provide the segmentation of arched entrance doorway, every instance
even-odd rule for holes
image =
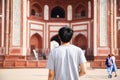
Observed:
[[[78,34],[74,39],[73,44],[81,48],[84,52],[86,55],[87,45],[87,39],[84,35],[80,34]]]
[[[56,7],[52,9],[51,14],[51,18],[65,18],[65,13],[64,9],[58,6],[56,6]]]
[[[36,34],[33,35],[30,40],[30,48],[31,52],[30,52],[33,56],[33,49],[35,49],[39,54],[42,48],[42,39],[40,35],[36,33]]]

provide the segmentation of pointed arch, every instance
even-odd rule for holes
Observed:
[[[51,18],[65,18],[65,10],[59,6],[54,7],[51,11]]]
[[[74,44],[79,47],[83,49],[84,50],[88,49],[87,48],[87,38],[82,34],[78,34],[74,39],[73,44]]]
[[[42,10],[41,6],[37,3],[33,3],[31,6],[31,14],[32,16],[36,16],[41,17],[42,15]]]
[[[44,20],[49,20],[49,7],[50,6],[46,5],[44,7]]]
[[[68,20],[72,20],[72,5],[68,5],[67,10],[67,18]]]
[[[84,3],[80,3],[80,4],[76,6],[74,13],[74,19],[78,19],[87,18],[88,16],[88,4]]]
[[[42,39],[40,35],[36,33],[37,34],[32,35],[30,39],[30,47],[31,53],[33,53],[33,49],[40,50],[42,49]]]

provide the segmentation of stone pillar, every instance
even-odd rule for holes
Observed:
[[[22,31],[22,26],[21,28],[22,24],[22,21],[21,23],[22,19],[21,16],[22,18],[22,10],[21,12],[22,8],[21,10],[22,6],[21,3],[22,5],[22,1],[20,0],[12,0],[12,2],[11,9],[12,7],[11,12],[11,23],[12,21],[11,25],[11,29],[9,30],[11,30],[10,39],[10,44],[11,42],[9,50],[10,51],[9,54],[16,55],[17,53],[17,55],[22,53],[21,45],[22,43],[22,37],[21,39]]]
[[[94,28],[93,32],[94,30],[93,35],[94,33],[93,37],[94,39],[93,38],[94,42],[93,44],[94,46],[94,56],[98,55],[97,54],[97,35],[96,37],[97,31],[97,0],[94,0],[94,26],[93,30]]]
[[[27,36],[27,11],[30,11],[28,10],[27,9],[27,0],[23,0],[23,26],[22,24],[23,28],[23,55],[26,55],[27,53],[27,41],[26,36],[27,38],[26,34]],[[28,1],[29,1],[30,0],[28,0]],[[29,4],[28,3],[28,5],[29,5]]]
[[[111,45],[110,41],[111,41],[110,37],[112,37],[110,35],[111,31],[110,33],[111,28],[110,30],[111,26],[108,24],[110,24],[109,21],[110,20],[108,16],[109,8],[109,1],[107,0],[98,0],[98,5],[99,3],[98,8],[98,15],[97,19],[98,17],[98,22],[96,23],[98,23],[97,27],[98,35],[97,33],[98,38],[97,36],[98,43],[97,41],[98,45],[96,46],[98,46],[97,49],[97,55],[100,56],[104,56],[110,53],[110,48],[111,50],[110,45]]]
[[[109,43],[111,43],[110,47],[111,49],[110,53],[114,52],[114,43],[115,45],[114,40],[115,40],[114,35],[114,1],[112,0],[110,0],[110,14],[109,12],[110,16],[110,25],[111,29],[110,27],[111,31],[110,30],[111,34],[110,37],[111,35],[111,42]]]
[[[113,39],[114,43],[114,52],[117,56],[118,54],[117,41],[117,25],[116,24],[117,20],[116,22],[117,12],[117,0],[113,0],[113,14],[114,12],[113,19],[114,21],[113,22],[114,26],[113,24],[114,29],[113,27],[114,31],[113,29],[113,33],[114,39],[113,37],[114,41]]]
[[[111,30],[111,53],[115,52],[113,53],[118,54],[117,47],[117,31],[116,18],[116,9],[117,11],[116,7],[117,7],[116,3],[117,5],[116,0],[110,0],[110,14],[109,12],[110,16],[110,20]]]
[[[115,41],[114,39],[115,43],[115,49],[117,49],[117,27],[116,22],[116,18],[117,14],[116,16],[117,12],[117,8],[116,5],[117,7],[116,3],[117,5],[117,0],[114,0],[114,37]]]
[[[13,14],[12,19],[13,19],[12,28],[12,46],[16,47],[15,46],[17,47],[20,46],[21,42],[20,44],[21,40],[21,36],[20,38],[21,32],[21,25],[22,27],[21,23],[22,25],[21,21],[22,17],[21,19],[21,2],[23,1],[19,0],[13,0],[13,12],[12,16]]]
[[[10,22],[9,16],[10,12],[9,14],[10,4],[9,6],[10,2],[11,1],[7,0],[7,4],[6,13],[6,54],[10,53],[9,52],[9,20]]]
[[[2,0],[2,38],[1,43],[2,41],[1,46],[2,47],[4,48],[4,32],[5,24],[4,26],[5,22],[4,19],[5,21],[4,17],[5,17],[4,13],[5,14],[4,10],[5,12],[5,0]]]
[[[30,14],[30,0],[28,0],[27,5],[27,15],[29,18]]]

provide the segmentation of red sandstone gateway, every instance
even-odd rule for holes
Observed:
[[[119,69],[120,65],[117,63],[120,63],[120,24],[120,19],[119,21],[120,15],[120,0],[111,0],[111,2],[106,0],[12,0],[14,1],[8,0],[0,0],[0,66],[1,68],[32,67],[44,67],[46,66],[47,58],[49,54],[49,51],[57,45],[53,44],[55,43],[51,44],[52,41],[56,41],[60,46],[60,43],[57,31],[63,26],[66,25],[71,26],[71,27],[74,31],[73,39],[72,39],[71,43],[83,49],[83,50],[88,61],[89,63],[90,61],[90,66],[94,68],[105,68],[105,64],[104,66],[106,56],[110,53],[114,52],[116,57],[116,62]],[[42,57],[44,52],[46,56],[46,59]],[[35,50],[37,54],[37,58],[33,50],[35,49]]]

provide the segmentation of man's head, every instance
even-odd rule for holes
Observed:
[[[70,27],[66,26],[61,28],[60,29],[58,33],[59,36],[61,41],[65,43],[69,42],[71,39],[73,35],[73,31]]]

